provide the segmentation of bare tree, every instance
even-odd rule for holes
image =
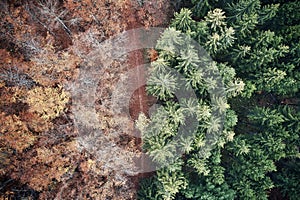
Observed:
[[[37,5],[32,6],[30,6],[34,4],[29,4],[25,7],[33,19],[37,21],[40,24],[53,35],[55,35],[52,30],[58,28],[59,26],[60,25],[68,35],[71,35],[71,31],[67,25],[66,26],[66,22],[63,18],[67,15],[68,11],[60,8],[59,2],[56,0],[45,0],[37,2]]]

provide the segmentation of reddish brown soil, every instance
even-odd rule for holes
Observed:
[[[139,28],[147,28],[148,25],[155,26],[163,26],[163,23],[167,23],[159,20],[168,19],[168,9],[170,9],[170,6],[168,6],[168,2],[162,1],[148,1],[144,7],[137,8],[137,5],[132,5],[127,7],[124,11],[124,15],[128,14],[127,15],[128,22],[126,30],[129,30]],[[133,120],[137,119],[139,114],[143,112],[146,116],[148,115],[149,107],[148,105],[149,101],[153,101],[153,98],[149,99],[146,92],[145,87],[139,87],[134,93],[131,98],[133,100],[130,106],[130,113]],[[137,67],[144,64],[145,64],[148,58],[145,58],[144,54],[145,50],[141,49],[136,51],[131,52],[128,57],[128,63],[129,69],[134,69],[136,75],[134,82],[142,86],[145,81],[145,69],[142,67]],[[138,33],[134,32],[131,36],[130,41],[138,46],[143,46],[139,45],[144,41],[140,41]],[[153,8],[149,5],[154,5],[158,6],[164,3],[166,3],[164,7],[167,10],[158,10],[154,13],[149,13]],[[150,19],[145,21],[144,18],[146,17],[152,18],[152,22]],[[146,14],[148,10],[148,17]]]
[[[139,87],[133,94],[131,98],[131,102],[129,110],[132,120],[136,120],[141,112],[145,114],[149,113],[148,112],[147,100],[148,98],[146,92],[145,87]],[[145,81],[145,74],[144,70],[137,66],[144,64],[146,62],[145,61],[142,50],[138,50],[130,53],[128,57],[128,70],[133,69],[135,72],[136,76],[133,78],[137,79],[133,81],[139,84],[137,85],[142,85]],[[128,30],[136,28],[139,28],[143,25],[137,20],[136,11],[131,7],[129,12],[131,16],[129,17],[135,20],[129,22],[128,26]],[[135,34],[133,34],[130,39],[133,43],[140,44],[141,41],[138,40],[139,36]],[[139,149],[141,149],[142,142],[140,138],[141,137],[138,137],[137,144]],[[135,177],[133,177],[133,181],[134,181],[137,188],[138,183],[139,175]],[[143,162],[142,160],[141,167],[145,166],[144,165]]]
[[[132,94],[129,109],[132,120],[136,120],[141,112],[142,113],[149,117],[149,106],[155,102],[154,98],[147,95],[146,88],[144,84],[146,82],[145,69],[144,67],[137,67],[146,63],[148,59],[145,55],[145,49],[141,49],[136,51],[131,52],[128,57],[128,70],[132,69],[135,70],[135,75],[133,82],[143,86],[139,88]],[[156,26],[163,26],[162,22],[157,19],[163,20],[161,19],[168,19],[168,10],[157,10],[154,14],[156,15],[149,17],[156,18],[157,20],[146,22],[142,22],[141,18],[145,18],[147,16],[141,16],[141,14],[145,14],[145,10],[147,10],[146,4],[143,8],[137,9],[136,10],[136,6],[129,6],[127,10],[123,10],[126,12],[124,14],[129,13],[128,18],[127,30],[138,28],[147,28],[147,25]],[[140,173],[139,175],[132,177],[132,180],[135,184],[138,190],[138,184],[140,179],[154,175],[154,172],[147,172],[145,173]],[[131,36],[130,41],[138,46],[143,46],[139,45],[144,41],[140,41],[138,33],[133,32]],[[137,164],[140,165],[142,169],[146,169],[146,159],[148,158],[143,157],[141,161],[142,162]],[[142,149],[142,141],[140,137],[138,137],[137,140],[138,149]],[[166,5],[165,8],[170,10],[170,6]],[[149,1],[150,5],[155,1]],[[151,7],[148,7],[148,10],[151,10]],[[135,136],[139,133],[134,133]]]

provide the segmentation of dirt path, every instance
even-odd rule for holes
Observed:
[[[148,97],[144,86],[139,88],[133,93],[131,97],[129,110],[132,120],[138,119],[139,114],[144,113],[147,117],[149,109],[148,102]],[[146,81],[145,72],[144,68],[138,66],[145,64],[146,61],[144,55],[144,50],[141,49],[136,51],[131,52],[128,56],[128,70],[133,70],[135,75],[133,82],[143,86]],[[131,9],[130,13],[131,13],[133,19],[135,19],[134,21],[130,21],[128,25],[128,30],[143,27],[143,25],[138,21],[137,12],[135,9]],[[131,36],[130,40],[137,45],[135,46],[141,46],[140,43],[143,42],[139,40],[139,36],[135,31]],[[145,174],[139,174],[131,178],[137,190],[138,188],[139,179],[145,176]],[[142,149],[142,142],[141,138],[140,133],[137,132],[132,134],[138,137],[136,139],[137,149]],[[143,157],[138,164],[144,170],[145,164]]]
[[[143,86],[138,88],[131,96],[130,105],[129,109],[132,120],[136,120],[140,113],[144,113],[147,117],[149,113],[149,105],[151,105],[155,99],[147,95],[146,88],[144,84],[146,81],[145,68],[140,66],[148,62],[147,53],[145,49],[141,49],[136,51],[130,52],[128,56],[128,70],[133,70],[135,75],[133,82]],[[127,18],[128,18],[127,30],[138,28],[144,28],[156,26],[160,27],[163,26],[163,23],[167,23],[168,15],[170,7],[169,2],[165,1],[152,1],[147,2],[143,7],[129,6],[127,10],[124,10],[124,14],[128,14]],[[131,179],[134,183],[138,190],[138,184],[140,179],[146,177],[152,176],[154,172],[149,172],[145,173],[141,173]],[[129,39],[136,46],[141,46],[142,42],[138,33],[134,32]],[[139,133],[132,133],[137,136],[137,148],[141,150],[142,148],[142,141],[140,137]],[[143,157],[138,165],[140,165],[142,169],[146,168],[146,158]],[[166,10],[160,9],[153,9],[161,6],[165,5]],[[146,14],[142,17],[141,14]]]

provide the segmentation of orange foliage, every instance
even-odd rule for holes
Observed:
[[[28,74],[32,74],[33,79],[38,83],[44,86],[53,86],[57,84],[64,84],[67,80],[71,80],[75,75],[76,77],[76,72],[75,67],[79,64],[80,60],[77,56],[69,54],[68,52],[63,52],[59,54],[55,52],[54,48],[51,46],[46,46],[43,53],[39,54],[31,59],[30,67],[28,69]]]
[[[27,95],[26,102],[29,106],[29,111],[33,113],[37,113],[42,119],[49,120],[53,119],[59,116],[65,109],[65,107],[69,100],[69,96],[68,95],[61,87],[57,88],[48,87],[46,88],[40,87],[36,87],[29,91]]]
[[[76,79],[81,65],[88,61],[87,54],[97,48],[102,41],[129,28],[158,26],[165,22],[166,16],[165,9],[168,5],[166,0],[152,1],[145,1],[144,6],[139,6],[136,1],[128,0],[87,0],[77,1],[69,0],[63,1],[51,0],[43,1],[26,1],[22,4],[15,1],[9,5],[4,1],[0,2],[0,74],[11,72],[23,74],[30,83],[29,87],[19,84],[10,82],[8,78],[0,77],[0,175],[16,180],[21,184],[27,184],[33,189],[40,192],[40,199],[85,199],[89,197],[93,199],[135,199],[135,188],[129,178],[112,170],[102,168],[103,163],[99,162],[92,154],[78,151],[76,141],[77,132],[72,120],[72,114],[68,113],[67,106],[72,99],[61,86]],[[118,121],[110,109],[111,104],[110,99],[121,74],[126,72],[128,66],[123,62],[115,61],[109,66],[103,67],[99,73],[102,79],[98,84],[96,109],[100,126],[104,134],[121,133],[120,139],[113,136],[115,144],[131,152],[138,151],[136,139],[130,136],[134,122],[125,116],[118,116]],[[52,13],[45,13],[46,6],[53,6]],[[151,60],[156,59],[156,52],[152,51],[150,56]],[[59,20],[54,16],[59,14]]]
[[[77,146],[75,141],[69,141],[71,142],[66,142],[50,147],[40,147],[32,150],[28,156],[25,161],[15,160],[13,164],[18,167],[12,167],[14,172],[12,173],[12,177],[21,180],[22,183],[28,183],[34,190],[41,191],[48,188],[51,184],[55,184],[55,182],[59,182],[66,178],[71,175],[74,171],[76,167]],[[26,171],[26,173],[19,173],[22,171]]]
[[[14,149],[20,152],[32,145],[36,139],[36,137],[28,130],[26,125],[15,115],[12,115],[6,116],[5,113],[0,113],[0,142],[9,146],[9,147]]]

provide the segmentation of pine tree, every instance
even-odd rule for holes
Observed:
[[[221,153],[220,149],[213,154],[209,151],[219,148],[224,148],[225,143],[231,140],[234,135],[232,129],[236,123],[236,115],[233,111],[228,111],[229,108],[226,98],[238,95],[243,89],[243,82],[235,77],[235,72],[233,68],[225,64],[210,63],[205,57],[201,56],[195,46],[190,43],[192,37],[197,37],[193,29],[198,28],[197,24],[191,17],[191,12],[184,8],[171,23],[176,28],[169,28],[162,35],[157,44],[159,55],[157,60],[151,64],[147,86],[148,93],[160,99],[161,105],[140,129],[142,133],[145,151],[157,165],[156,179],[152,179],[156,193],[152,194],[153,190],[144,188],[140,193],[142,199],[147,196],[151,199],[174,199],[188,197],[187,187],[192,190],[187,182],[191,173],[196,173],[199,179],[203,180],[202,189],[198,192],[206,192],[202,199],[208,198],[224,196],[228,199],[232,199],[235,193],[225,181],[225,169],[220,166],[221,160]],[[219,51],[231,46],[234,40],[234,29],[226,27],[224,12],[220,10],[215,10],[206,17],[207,30],[211,29],[211,33],[216,32],[223,37],[219,40],[227,47],[223,48],[217,47]],[[177,90],[192,90],[196,94],[196,98],[175,98]],[[225,83],[227,88],[222,91],[218,88],[221,84],[219,82]],[[226,121],[226,127],[222,126],[223,121],[222,114],[227,115],[227,110],[229,116],[223,119]],[[220,77],[213,75],[218,72],[219,68],[223,70]],[[178,168],[178,161],[183,155],[183,160]],[[181,31],[186,32],[187,36],[183,40],[183,35]],[[195,125],[190,123],[190,119],[195,119]],[[180,73],[180,80],[176,78],[176,73]],[[220,189],[225,188],[230,193],[228,194]],[[228,132],[223,134],[223,127]],[[211,188],[205,190],[205,185]],[[196,129],[191,130],[191,126]]]
[[[299,180],[295,168],[299,163],[299,129],[299,97],[300,79],[299,64],[300,60],[299,29],[300,15],[296,10],[300,5],[298,1],[267,0],[208,1],[192,0],[191,11],[185,8],[176,14],[171,23],[171,28],[164,32],[158,43],[158,49],[167,46],[166,50],[159,51],[159,62],[168,64],[153,65],[153,71],[167,73],[162,68],[170,67],[183,75],[185,87],[196,91],[197,101],[185,99],[178,104],[170,94],[174,94],[174,89],[163,99],[156,90],[148,91],[163,101],[162,105],[167,110],[164,118],[167,122],[164,129],[156,124],[162,119],[161,114],[151,118],[147,130],[155,130],[157,126],[161,131],[144,132],[146,140],[144,147],[154,157],[155,153],[151,147],[166,148],[164,160],[168,157],[173,161],[179,158],[172,157],[170,152],[177,152],[178,148],[183,154],[181,168],[172,174],[158,173],[161,178],[155,178],[156,197],[175,199],[267,199],[272,188],[279,187],[283,195],[296,199],[295,191],[299,190]],[[193,45],[185,46],[188,42],[182,37],[182,33],[195,40],[209,53],[214,62],[202,62],[202,58],[195,49]],[[183,116],[196,117],[198,124],[196,131],[177,136],[178,129],[185,121]],[[224,85],[224,98],[210,94],[211,90],[218,94],[219,80],[206,71],[218,71]],[[215,113],[226,113],[224,118],[217,118]],[[176,186],[174,190],[167,189],[171,182]],[[153,132],[159,140],[155,141],[150,137]],[[215,148],[208,150],[208,144],[215,144]],[[181,183],[185,187],[179,187],[176,183]],[[222,129],[217,138],[215,133]],[[163,88],[158,84],[158,92]],[[285,163],[291,163],[285,169]],[[177,84],[178,88],[182,90],[182,86]],[[294,103],[284,103],[290,100]],[[162,146],[155,144],[158,141]],[[166,176],[170,179],[168,183]],[[174,85],[179,82],[174,81]]]

